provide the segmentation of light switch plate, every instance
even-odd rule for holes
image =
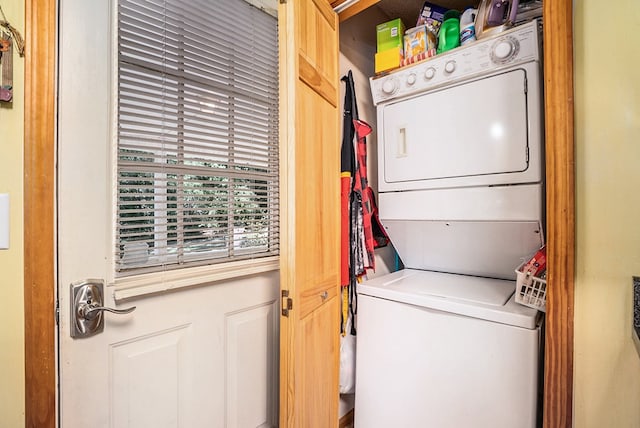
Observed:
[[[0,250],[9,248],[9,229],[10,231],[9,222],[9,194],[0,194]]]

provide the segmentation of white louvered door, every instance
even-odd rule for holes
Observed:
[[[273,97],[260,88],[269,68],[251,61],[269,61],[249,54],[243,63],[243,46],[271,46],[269,36],[257,41],[246,30],[247,40],[238,40],[223,9],[233,1],[123,0],[87,0],[61,0],[60,7],[58,202],[59,394],[60,426],[65,428],[274,427],[278,425],[278,308],[277,85]],[[136,306],[131,314],[104,313],[104,331],[87,338],[72,338],[71,284],[91,277],[105,280],[104,306],[120,309]],[[203,43],[209,33],[197,31],[198,25],[229,34],[229,50],[213,61],[214,42]],[[248,26],[267,25],[250,14],[263,13],[241,0],[234,0]],[[177,25],[182,6],[199,13]],[[186,30],[183,47],[175,43],[174,30]],[[171,65],[187,57],[191,62],[172,70]],[[230,94],[231,79],[241,88]],[[213,15],[205,6],[218,4]],[[277,54],[273,71],[277,83]]]

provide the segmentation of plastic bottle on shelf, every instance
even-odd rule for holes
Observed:
[[[462,46],[468,43],[472,42],[476,40],[475,29],[475,21],[477,14],[477,9],[471,8],[467,8],[461,16],[460,21],[460,45]]]
[[[438,54],[442,53],[459,46],[460,42],[459,34],[460,32],[460,12],[456,10],[450,10],[445,13],[443,22],[440,29],[437,51]]]

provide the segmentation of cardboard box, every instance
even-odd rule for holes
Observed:
[[[403,51],[401,47],[396,47],[375,54],[375,73],[377,74],[382,72],[387,71],[400,67],[401,63],[403,59]]]
[[[427,29],[426,25],[422,25],[408,30],[405,32],[404,39],[404,55],[405,59],[425,54],[428,56],[434,56],[437,43],[435,36],[430,32]]]
[[[427,26],[428,30],[432,32],[437,38],[439,31],[440,27],[444,19],[444,15],[447,11],[447,9],[443,7],[429,3],[430,2],[425,2],[421,10],[416,26],[425,25]]]
[[[544,246],[538,250],[534,256],[523,266],[522,272],[526,274],[527,273],[531,275],[536,277],[546,270],[546,246]]]
[[[402,19],[399,18],[380,24],[376,26],[377,42],[377,52],[384,52],[393,49],[398,48],[402,49],[403,45],[403,37],[405,28]]]

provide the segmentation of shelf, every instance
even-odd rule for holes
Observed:
[[[380,10],[391,19],[398,17],[402,19],[407,28],[412,28],[417,20],[418,15],[425,0],[360,0],[339,14],[340,23],[344,21],[366,9],[375,5]],[[477,7],[480,0],[436,0],[429,2],[451,9],[456,9],[461,11],[470,6]],[[345,1],[337,0],[331,4],[334,7]]]

